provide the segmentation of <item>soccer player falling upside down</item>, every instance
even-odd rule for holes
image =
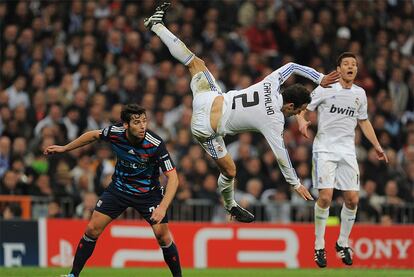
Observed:
[[[214,159],[221,173],[218,179],[218,186],[223,198],[225,209],[237,220],[241,222],[251,222],[255,219],[251,213],[238,205],[234,199],[234,190],[233,186],[236,173],[235,163],[227,152],[223,137],[227,134],[231,135],[248,131],[260,132],[264,135],[276,157],[280,168],[285,178],[299,195],[308,201],[313,198],[301,183],[291,163],[283,141],[284,118],[300,113],[311,100],[309,91],[303,86],[298,84],[290,86],[281,93],[280,86],[294,73],[303,76],[324,87],[336,81],[339,73],[333,72],[325,76],[311,68],[293,63],[289,63],[271,73],[262,81],[242,90],[234,90],[222,93],[214,78],[201,59],[197,57],[173,34],[163,25],[163,18],[170,3],[165,3],[158,7],[152,16],[144,20],[145,26],[156,34],[168,48],[173,57],[188,67],[192,78],[190,86],[193,94],[193,111],[191,129],[193,135],[208,154]]]

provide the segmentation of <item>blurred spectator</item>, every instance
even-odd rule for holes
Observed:
[[[96,204],[98,200],[98,197],[95,193],[92,192],[84,194],[82,203],[77,206],[76,209],[76,217],[83,219],[89,220],[94,210]]]
[[[59,218],[63,217],[60,204],[56,201],[54,200],[48,203],[47,216],[49,218]]]
[[[6,89],[6,93],[8,94],[9,100],[9,107],[12,109],[16,108],[17,106],[21,104],[26,108],[28,108],[30,104],[29,99],[29,98],[26,91],[24,91],[24,90],[26,86],[26,78],[22,76],[20,76],[14,81],[13,85]]]
[[[3,220],[5,220],[20,219],[22,214],[22,210],[19,204],[15,203],[9,203],[8,206],[7,204],[3,210],[2,217]]]
[[[10,166],[11,143],[11,142],[8,136],[1,136],[0,139],[0,178],[2,177],[9,168]]]

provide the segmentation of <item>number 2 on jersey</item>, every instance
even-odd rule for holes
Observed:
[[[258,91],[254,91],[253,96],[253,101],[250,101],[250,103],[247,99],[247,93],[241,94],[233,97],[232,108],[233,109],[237,108],[236,107],[236,100],[237,98],[241,98],[243,108],[244,107],[251,107],[256,105],[259,104],[259,100]]]

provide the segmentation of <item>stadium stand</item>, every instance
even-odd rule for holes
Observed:
[[[169,212],[172,219],[198,221],[226,221],[226,216],[222,210],[216,182],[218,171],[211,160],[193,140],[190,131],[191,114],[190,77],[183,66],[172,59],[160,40],[143,27],[143,19],[151,14],[157,2],[153,1],[138,2],[100,0],[96,1],[0,1],[0,195],[0,218],[33,217],[68,217],[89,218],[97,197],[109,183],[115,163],[107,144],[99,144],[82,148],[60,156],[45,157],[42,152],[49,145],[66,143],[87,130],[98,129],[119,121],[121,104],[138,103],[146,108],[151,119],[151,128],[166,141],[180,174],[180,186],[174,203]],[[173,1],[165,22],[196,54],[204,59],[223,90],[247,87],[283,64],[292,61],[309,66],[326,73],[334,69],[336,57],[344,50],[357,54],[359,64],[358,85],[367,90],[369,115],[381,143],[386,149],[390,162],[387,166],[376,160],[375,152],[358,130],[356,138],[357,152],[361,173],[361,197],[357,221],[386,224],[414,222],[414,26],[412,1],[263,1]],[[262,137],[254,133],[225,138],[238,169],[236,200],[256,214],[259,221],[284,222],[312,222],[313,207],[293,194],[281,175],[274,156]],[[289,120],[284,136],[297,172],[305,185],[311,188],[311,141],[300,136],[295,120]],[[293,77],[285,83],[303,82],[312,90],[314,85],[302,79]],[[341,195],[336,195],[333,210],[337,212],[342,204]],[[136,218],[134,211],[127,211],[124,218]],[[312,130],[315,135],[317,121],[313,119]]]

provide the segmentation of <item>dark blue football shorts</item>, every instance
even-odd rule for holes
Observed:
[[[158,206],[163,198],[162,190],[154,190],[147,193],[141,196],[131,196],[121,192],[115,194],[113,191],[106,189],[102,194],[95,207],[95,210],[106,215],[107,215],[113,219],[115,219],[129,207],[133,208],[140,213],[140,215],[151,225],[156,224],[150,220],[151,215],[153,210]],[[167,214],[160,223],[168,223],[168,219]]]

